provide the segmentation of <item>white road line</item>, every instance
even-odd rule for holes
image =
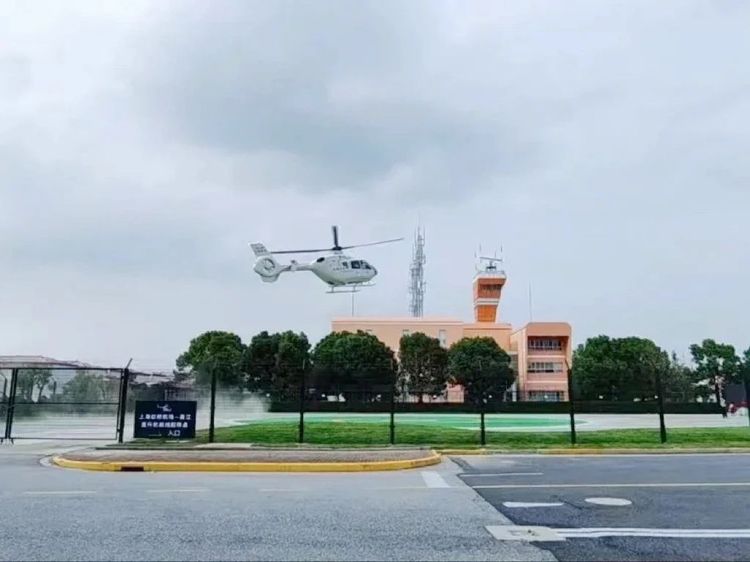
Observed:
[[[559,507],[565,504],[561,502],[517,502],[509,501],[507,502],[503,502],[503,506],[510,508],[525,508],[548,507]]]
[[[750,487],[750,482],[724,483],[708,483],[629,483],[613,484],[607,483],[595,484],[512,484],[482,485],[470,486],[474,489],[514,489],[537,488],[658,488],[662,487],[667,488],[719,487]]]
[[[629,528],[562,528],[553,530],[565,538],[598,538],[619,536],[673,538],[750,538],[750,529],[673,529]]]
[[[162,493],[201,493],[210,491],[206,488],[186,488],[182,489],[164,489],[146,490],[147,493],[151,493],[155,494]]]
[[[65,490],[63,491],[29,491],[23,492],[23,495],[35,495],[33,496],[42,495],[88,495],[98,493],[95,491],[69,491]]]
[[[577,538],[586,539],[610,537],[680,538],[718,538],[722,539],[733,538],[750,538],[750,529],[675,529],[643,528],[555,528],[539,526],[527,526],[503,525],[501,526],[487,526],[486,529],[498,540],[508,541],[545,542],[563,541]]]
[[[507,472],[505,473],[493,473],[471,474],[467,474],[465,473],[461,476],[468,477],[486,477],[509,476],[540,476],[545,473],[539,472]]]
[[[432,471],[422,471],[421,475],[425,483],[428,488],[450,488],[451,486],[443,479],[441,475],[436,472]]]

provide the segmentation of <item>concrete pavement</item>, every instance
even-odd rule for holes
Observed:
[[[553,560],[552,554],[531,544],[498,542],[485,530],[488,525],[506,525],[510,522],[456,478],[461,468],[449,460],[428,469],[381,473],[307,474],[135,473],[85,472],[46,467],[39,464],[40,452],[4,447],[0,449],[0,560],[539,560]]]

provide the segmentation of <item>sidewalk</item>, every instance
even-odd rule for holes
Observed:
[[[397,449],[239,449],[228,446],[225,450],[218,444],[211,448],[171,449],[134,449],[92,448],[64,453],[53,457],[53,463],[60,467],[99,471],[127,472],[142,471],[260,472],[346,472],[396,470],[416,468],[440,463],[440,455],[428,448]]]

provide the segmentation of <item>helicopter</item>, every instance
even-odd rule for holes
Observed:
[[[372,286],[370,282],[378,273],[377,269],[365,260],[354,258],[343,253],[347,249],[386,244],[400,241],[404,238],[398,238],[356,245],[343,246],[339,245],[338,226],[332,226],[333,244],[332,248],[270,251],[261,243],[251,243],[250,246],[256,257],[253,269],[261,277],[262,281],[270,283],[276,281],[283,272],[311,271],[330,287],[329,293],[346,292],[357,292],[361,287]],[[292,260],[287,264],[280,264],[273,256],[283,254],[301,254],[303,253],[327,253],[308,263],[302,263]]]

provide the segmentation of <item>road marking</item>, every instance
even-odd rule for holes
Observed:
[[[567,538],[596,538],[620,536],[672,538],[750,538],[750,529],[683,529],[619,528],[569,528],[567,529],[553,529],[559,534]]]
[[[603,506],[627,506],[632,505],[632,501],[624,498],[602,497],[594,497],[590,498],[586,498],[584,501],[591,504]]]
[[[550,527],[532,526],[501,525],[497,526],[486,526],[487,531],[497,540],[510,541],[539,542],[546,542],[565,541],[566,539],[558,533],[556,529],[548,528]]]
[[[503,502],[503,506],[510,508],[524,508],[547,507],[557,507],[565,505],[561,502],[517,502],[509,501],[507,502]]]
[[[657,488],[661,487],[672,488],[711,487],[750,487],[750,482],[736,483],[633,483],[611,484],[607,483],[599,484],[512,484],[482,485],[470,486],[474,489],[513,489],[536,488]]]
[[[505,526],[487,526],[486,529],[498,540],[510,541],[543,542],[564,541],[568,539],[582,538],[629,537],[670,538],[750,538],[750,529],[662,529],[640,528],[556,528],[532,526],[503,525]]]
[[[545,473],[539,472],[507,472],[505,473],[493,473],[471,474],[462,474],[462,476],[467,477],[486,477],[509,476],[540,476]]]
[[[206,488],[186,488],[182,489],[164,489],[146,490],[147,493],[151,493],[155,494],[160,493],[200,493],[210,491]]]
[[[451,486],[445,481],[441,475],[436,472],[432,471],[422,471],[421,474],[423,479],[425,483],[428,488],[450,488]]]
[[[83,495],[96,494],[96,491],[27,491],[22,493],[24,495]]]

